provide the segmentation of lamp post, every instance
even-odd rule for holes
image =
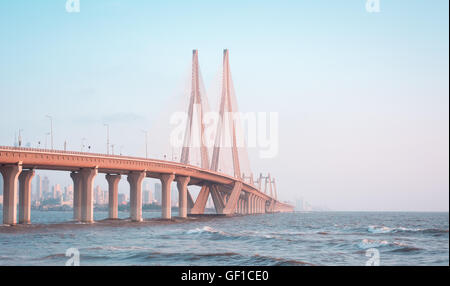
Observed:
[[[23,131],[23,129],[19,129],[19,131],[18,135],[19,133],[18,138],[18,146],[21,147],[22,143],[21,131]]]
[[[105,122],[104,126],[106,126],[107,130],[107,153],[109,156],[109,124],[106,124]]]
[[[50,128],[51,144],[51,148],[53,151],[53,129],[52,116],[48,115],[45,116],[50,119]]]
[[[148,131],[146,130],[140,130],[145,133],[145,148],[146,158],[148,158]]]

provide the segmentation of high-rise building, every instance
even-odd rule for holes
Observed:
[[[144,182],[143,194],[142,201],[143,204],[149,204],[153,203],[153,196],[148,182]]]
[[[67,186],[64,189],[63,199],[65,202],[69,202],[73,200],[73,186],[71,185]]]
[[[40,201],[42,198],[42,182],[41,177],[40,175],[36,175],[34,179],[35,183],[35,187],[34,200],[36,201]]]
[[[103,205],[107,204],[107,191],[103,191],[99,185],[97,185],[94,191],[94,203],[98,205]]]
[[[160,205],[161,205],[161,197],[162,187],[160,183],[155,183],[154,188],[154,197],[156,201],[157,204]]]
[[[62,193],[61,188],[59,184],[55,184],[52,188],[52,193],[51,198],[56,199],[62,199]]]
[[[178,189],[176,188],[172,188],[171,191],[171,206],[176,207],[178,206]]]
[[[143,193],[142,203],[145,204],[151,204],[153,202],[152,193],[151,195],[151,190],[147,189],[148,190],[144,190]]]
[[[127,199],[126,194],[122,193],[119,193],[118,196],[118,204],[121,205],[126,205],[127,201]]]
[[[50,184],[49,180],[47,176],[46,175],[42,181],[42,196],[45,198],[49,198],[50,196]]]

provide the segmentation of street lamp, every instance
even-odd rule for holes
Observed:
[[[148,158],[148,131],[146,130],[142,130],[144,129],[140,130],[145,133],[145,148],[146,158]]]
[[[18,142],[18,146],[21,147],[22,143],[21,131],[23,131],[23,129],[19,129]]]
[[[107,130],[107,153],[109,156],[109,124],[106,124],[105,122],[104,126],[106,126]]]
[[[51,143],[51,148],[53,151],[53,129],[52,116],[48,115],[45,116],[50,119],[50,127]]]

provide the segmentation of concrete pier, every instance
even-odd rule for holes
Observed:
[[[177,179],[177,186],[179,194],[179,216],[183,218],[187,218],[187,186],[190,180],[190,177],[178,176]]]
[[[161,208],[162,206],[162,218],[165,219],[171,219],[171,184],[176,176],[173,174],[164,174],[160,177],[162,188],[162,193],[161,197],[162,203]]]
[[[6,165],[0,166],[0,171],[3,177],[4,188],[3,189],[3,224],[13,225],[17,223],[17,187],[18,177],[22,170],[22,165],[20,162],[16,164]]]
[[[142,182],[146,175],[145,171],[140,172],[136,171],[128,173],[127,179],[130,185],[130,216],[132,221],[142,221]]]
[[[73,217],[75,221],[81,221],[81,194],[82,196],[81,189],[81,174],[78,172],[72,172],[70,175],[72,179],[74,188],[73,189]]]
[[[81,222],[91,223],[94,221],[93,218],[93,185],[95,177],[98,172],[97,168],[84,168],[79,171],[81,178]]]
[[[117,219],[118,217],[118,184],[121,178],[121,175],[119,174],[116,175],[106,174],[105,177],[108,183],[108,195],[109,213],[108,215],[109,219]]]
[[[29,170],[22,170],[18,178],[19,180],[19,223],[24,224],[29,224],[30,222],[31,199],[31,181],[35,174],[34,170],[33,169]]]

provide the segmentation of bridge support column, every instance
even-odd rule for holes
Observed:
[[[251,214],[252,213],[251,210],[251,199],[252,195],[251,194],[247,194],[246,207],[247,211],[246,212],[247,214]]]
[[[106,175],[105,177],[108,183],[108,193],[109,201],[108,199],[109,209],[109,219],[117,219],[118,217],[118,184],[121,178],[120,174],[115,175],[107,174]]]
[[[203,185],[190,212],[192,214],[204,214],[204,211],[206,206],[207,200],[209,196],[210,192],[210,187],[206,185]]]
[[[138,222],[142,221],[142,182],[146,175],[146,171],[133,171],[128,174],[127,179],[130,185],[130,216],[132,221],[136,221]]]
[[[97,167],[93,168],[85,168],[81,169],[79,173],[81,177],[81,222],[91,223],[94,221],[93,218],[93,185],[95,177],[98,172]]]
[[[81,184],[81,174],[78,172],[72,172],[70,175],[73,181],[73,187],[74,185],[73,192],[73,213],[74,211],[73,217],[75,221],[81,221]]]
[[[247,210],[248,202],[247,204],[248,196],[247,194],[244,195],[243,204],[243,214],[248,214]]]
[[[171,219],[171,184],[176,176],[173,174],[162,174],[160,180],[161,180],[162,190],[162,194],[161,198],[162,202],[161,201],[162,211],[162,218],[165,219]]]
[[[17,181],[19,175],[22,171],[22,165],[20,161],[18,164],[0,166],[0,171],[3,177],[3,182],[4,186],[3,191],[3,224],[7,224],[12,225],[16,224],[17,214]]]
[[[31,169],[32,170],[26,170],[21,172],[18,178],[19,178],[19,223],[24,224],[29,224],[30,222],[31,197],[31,181],[34,176],[35,172]]]
[[[184,218],[188,217],[187,216],[187,186],[190,180],[190,177],[180,176],[178,177],[177,178],[177,186],[179,194],[179,217]]]

